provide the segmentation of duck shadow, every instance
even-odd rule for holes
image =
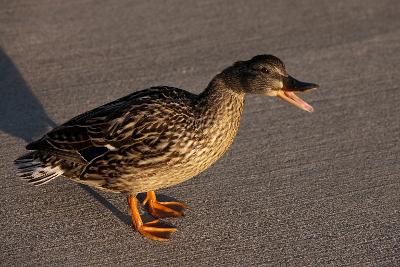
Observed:
[[[19,71],[7,54],[0,47],[0,91],[1,95],[0,100],[0,130],[8,134],[28,142],[32,141],[48,130],[56,126],[56,124],[48,115],[37,98],[32,92]]]
[[[8,56],[0,46],[0,115],[0,131],[29,143],[40,137],[51,129],[58,125],[50,118],[37,97],[33,93],[20,72],[9,56]],[[121,211],[109,201],[99,193],[86,185],[79,184],[80,187],[89,194],[118,218],[127,225],[131,225],[129,215]],[[159,195],[160,200],[171,199],[165,196]],[[144,199],[140,193],[139,199]],[[145,220],[148,218],[145,215]]]

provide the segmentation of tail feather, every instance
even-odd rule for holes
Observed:
[[[15,160],[15,163],[18,169],[18,175],[23,179],[28,181],[28,183],[38,186],[47,183],[57,177],[63,174],[63,170],[58,166],[51,166],[42,162],[40,158],[39,152],[35,151],[36,152],[31,152]]]

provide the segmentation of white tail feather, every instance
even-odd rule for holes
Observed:
[[[18,168],[18,175],[23,179],[36,186],[38,186],[47,183],[57,177],[63,174],[63,170],[58,166],[46,166],[37,158],[36,153],[32,152],[16,160],[15,163]]]

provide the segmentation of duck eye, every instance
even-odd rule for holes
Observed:
[[[268,74],[270,73],[269,69],[268,69],[264,67],[259,70],[262,72]]]

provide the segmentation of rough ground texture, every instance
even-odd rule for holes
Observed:
[[[400,260],[400,90],[400,1],[263,1],[172,1],[168,2],[148,1],[36,0],[32,1],[0,1],[0,232],[0,265],[47,265],[218,266],[282,265],[297,266],[347,265],[354,266],[400,266]],[[185,183],[158,193],[187,202],[192,208],[184,219],[170,221],[180,229],[167,244],[146,240],[131,229],[125,196],[92,191],[65,179],[60,179],[41,187],[29,186],[16,177],[12,161],[23,152],[26,142],[39,137],[49,128],[89,109],[139,89],[154,85],[173,85],[199,93],[217,72],[237,60],[246,59],[260,53],[271,53],[283,59],[292,75],[302,80],[319,83],[321,90],[302,96],[316,108],[314,114],[308,114],[279,100],[268,97],[248,96],[239,133],[230,151],[208,171]]]

